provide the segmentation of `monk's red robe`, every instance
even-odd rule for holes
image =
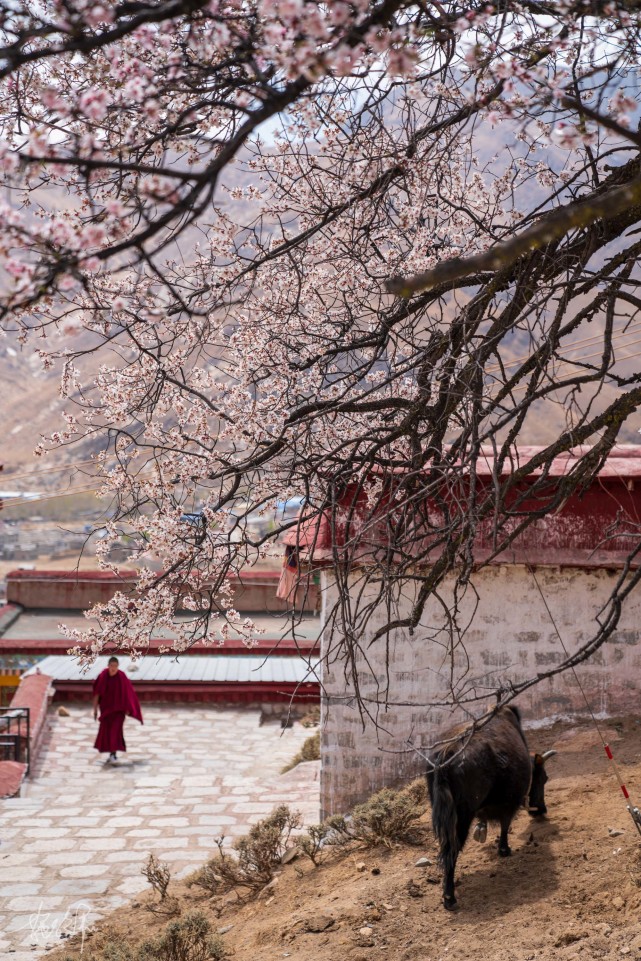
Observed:
[[[100,716],[99,728],[94,747],[100,752],[109,752],[126,751],[123,729],[125,717],[130,716],[143,723],[142,715],[139,701],[131,682],[120,669],[113,677],[106,668],[98,676],[94,682],[93,693],[99,696]]]

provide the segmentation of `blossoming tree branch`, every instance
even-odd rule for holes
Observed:
[[[218,644],[233,625],[251,644],[256,628],[234,611],[230,575],[283,548],[276,541],[287,529],[300,561],[319,547],[339,586],[339,602],[325,616],[337,626],[334,654],[352,681],[367,644],[388,644],[394,628],[416,628],[428,598],[438,596],[447,575],[463,593],[478,559],[473,545],[479,525],[492,526],[495,557],[537,518],[552,512],[595,476],[614,444],[637,429],[641,371],[624,338],[641,322],[638,261],[641,250],[641,137],[638,133],[641,2],[402,0],[162,0],[115,3],[81,0],[0,3],[1,323],[7,337],[38,350],[45,366],[59,365],[66,421],[38,449],[90,440],[114,507],[103,552],[124,528],[132,537],[132,556],[154,555],[163,569],[143,572],[138,590],[95,610],[99,627],[69,636],[92,658],[109,643],[138,651],[161,626],[178,632],[177,650],[200,640]],[[617,581],[599,627],[572,663],[596,650],[615,628],[621,605],[641,576],[631,564]],[[292,497],[305,498],[301,523],[282,516],[260,536],[246,520]],[[552,490],[547,474],[552,459],[572,448],[579,452],[576,468]],[[470,479],[490,450],[494,482],[481,491]],[[412,612],[401,617],[395,602],[408,580],[417,587]],[[537,510],[509,498],[526,478]],[[542,448],[517,462],[517,447],[533,436]],[[451,657],[461,632],[453,608]],[[193,615],[175,627],[177,603]],[[184,522],[197,504],[197,524]]]

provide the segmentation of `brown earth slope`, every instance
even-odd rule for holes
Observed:
[[[641,958],[641,843],[604,756],[599,736],[591,725],[558,725],[548,730],[530,733],[530,743],[538,749],[556,748],[560,753],[550,764],[547,794],[549,817],[538,821],[521,812],[513,826],[511,859],[498,859],[495,843],[469,843],[459,861],[459,911],[450,914],[442,908],[435,844],[427,828],[423,847],[356,848],[315,868],[305,858],[286,865],[276,881],[256,899],[243,905],[230,898],[219,914],[208,900],[182,884],[173,886],[183,912],[197,908],[208,913],[214,928],[224,932],[224,940],[235,961],[368,961],[383,957],[399,961],[519,961]],[[102,924],[84,945],[84,959],[102,958],[107,943],[138,940],[158,931],[160,918],[146,908],[154,899],[143,897]],[[641,724],[636,718],[603,725],[632,796],[641,797]],[[80,958],[78,943],[70,943],[47,958]],[[426,867],[414,866],[421,855],[431,860]]]

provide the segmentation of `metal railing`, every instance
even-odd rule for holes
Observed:
[[[0,707],[0,760],[11,760],[26,764],[27,774],[30,766],[30,709],[26,707]]]

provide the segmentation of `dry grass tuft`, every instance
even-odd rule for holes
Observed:
[[[311,761],[320,760],[320,731],[318,731],[304,741],[300,749],[290,762],[281,769],[281,775],[294,768],[300,763]]]

